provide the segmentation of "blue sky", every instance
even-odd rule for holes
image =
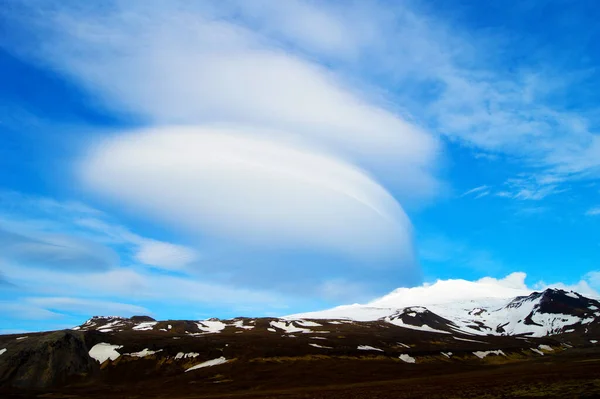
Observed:
[[[514,272],[524,272],[528,288],[569,287],[594,296],[600,288],[599,239],[600,116],[598,112],[600,45],[595,2],[529,1],[512,3],[452,1],[368,2],[258,1],[168,2],[153,1],[97,2],[9,1],[0,13],[0,332],[52,329],[75,325],[95,314],[149,314],[161,319],[282,315],[371,300],[399,287],[412,287],[442,279],[502,278]]]

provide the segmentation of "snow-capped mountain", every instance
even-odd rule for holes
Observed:
[[[329,330],[338,322],[390,325],[409,330],[443,334],[456,334],[486,336],[520,336],[541,337],[574,332],[585,334],[591,329],[596,329],[600,321],[600,302],[577,293],[558,289],[547,289],[541,292],[528,293],[516,288],[507,288],[503,290],[487,290],[485,284],[457,280],[452,282],[453,294],[444,296],[440,293],[448,291],[448,281],[442,281],[427,287],[420,287],[416,294],[413,289],[399,289],[381,298],[364,305],[356,304],[336,307],[328,310],[291,315],[278,318],[240,318],[229,320],[212,319],[199,321],[157,321],[146,316],[138,316],[130,318],[116,317],[94,317],[73,330],[96,331],[107,333],[129,330],[174,332],[195,335],[233,331],[240,334],[255,329],[270,332],[294,333],[301,332],[310,333],[314,330]],[[501,296],[514,293],[525,294],[507,298]]]
[[[481,291],[481,297],[464,301],[465,291],[444,298],[434,294],[441,288],[433,286],[428,290],[432,295],[428,297],[426,289],[417,295],[426,305],[414,303],[410,306],[404,306],[416,298],[409,298],[401,291],[392,293],[380,299],[365,305],[358,304],[342,306],[327,310],[286,316],[290,319],[333,319],[363,321],[381,321],[406,328],[441,333],[452,333],[459,332],[472,335],[523,335],[537,337],[573,332],[583,329],[583,333],[593,324],[597,324],[600,319],[600,302],[571,291],[552,289],[509,298],[485,297],[485,291]],[[502,292],[520,292],[515,289],[509,289]],[[454,297],[464,299],[453,302]]]
[[[324,365],[342,360],[363,367],[365,359],[375,365],[385,364],[436,367],[445,372],[449,362],[461,368],[497,362],[519,362],[562,354],[595,353],[600,342],[600,302],[577,293],[556,289],[524,293],[517,287],[488,291],[478,282],[475,287],[460,281],[456,284],[439,283],[416,289],[400,289],[365,305],[353,304],[322,311],[275,318],[237,318],[229,320],[155,320],[149,316],[119,317],[93,317],[77,327],[61,331],[0,336],[0,387],[34,386],[41,389],[76,382],[131,383],[155,378],[170,386],[173,378],[183,386],[209,370],[223,380],[222,369],[239,378],[265,362],[322,361]],[[454,287],[461,287],[450,295],[443,294]]]

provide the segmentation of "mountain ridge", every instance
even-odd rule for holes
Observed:
[[[519,362],[536,362],[538,358],[594,350],[600,339],[600,301],[557,288],[510,298],[488,298],[434,305],[380,308],[371,304],[345,306],[319,312],[278,317],[189,320],[156,320],[148,316],[94,316],[78,326],[64,331],[6,335],[0,336],[0,390],[20,390],[36,375],[36,388],[66,390],[90,386],[126,386],[133,383],[158,389],[167,382],[181,387],[212,377],[221,382],[244,380],[243,375],[259,375],[265,364],[287,364],[298,367],[305,362],[345,364],[348,374],[355,367],[374,368],[372,372],[397,369],[416,374],[431,369],[439,373],[457,368],[461,369]],[[284,369],[273,368],[274,376]]]

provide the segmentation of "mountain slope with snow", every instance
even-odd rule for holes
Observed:
[[[290,315],[289,319],[335,319],[365,322],[370,321],[382,321],[406,328],[443,333],[459,332],[472,335],[523,335],[539,337],[571,332],[581,328],[585,332],[591,324],[600,321],[600,302],[571,291],[549,288],[542,292],[532,292],[523,285],[524,274],[515,273],[502,280],[483,279],[475,282],[460,280],[439,281],[434,284],[415,288],[400,288],[385,296],[363,305],[357,304],[340,306],[327,310]]]
[[[458,369],[469,370],[490,364],[525,363],[535,365],[556,355],[558,365],[567,357],[578,361],[600,353],[600,302],[577,293],[556,289],[533,292],[523,290],[513,281],[503,280],[501,289],[490,290],[490,282],[445,281],[416,289],[401,289],[365,305],[355,304],[322,311],[278,318],[249,318],[194,320],[155,320],[149,316],[119,317],[93,317],[81,325],[65,331],[28,334],[0,335],[0,394],[33,384],[40,389],[65,386],[68,392],[73,383],[88,387],[117,387],[136,390],[151,383],[150,392],[173,386],[183,390],[203,381],[202,389],[214,389],[216,385],[234,383],[243,388],[251,380],[265,374],[264,367],[270,367],[275,382],[287,377],[291,384],[300,376],[310,373],[314,376],[328,375],[326,382],[338,375],[353,375],[343,381],[354,381],[362,375],[347,374],[357,370],[370,369],[366,375],[380,375],[383,366],[392,378],[401,372],[429,374],[429,369],[445,373]],[[338,370],[343,363],[343,373],[327,374],[331,370]],[[296,374],[288,374],[289,367],[297,367]],[[121,397],[105,393],[100,397]]]

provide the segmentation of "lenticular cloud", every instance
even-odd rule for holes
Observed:
[[[95,192],[176,227],[203,236],[212,236],[257,247],[316,249],[370,259],[412,258],[411,228],[410,223],[402,209],[390,194],[362,170],[331,155],[294,141],[277,140],[270,136],[244,135],[241,129],[165,127],[135,132],[112,137],[92,149],[86,156],[81,169],[84,182]]]

